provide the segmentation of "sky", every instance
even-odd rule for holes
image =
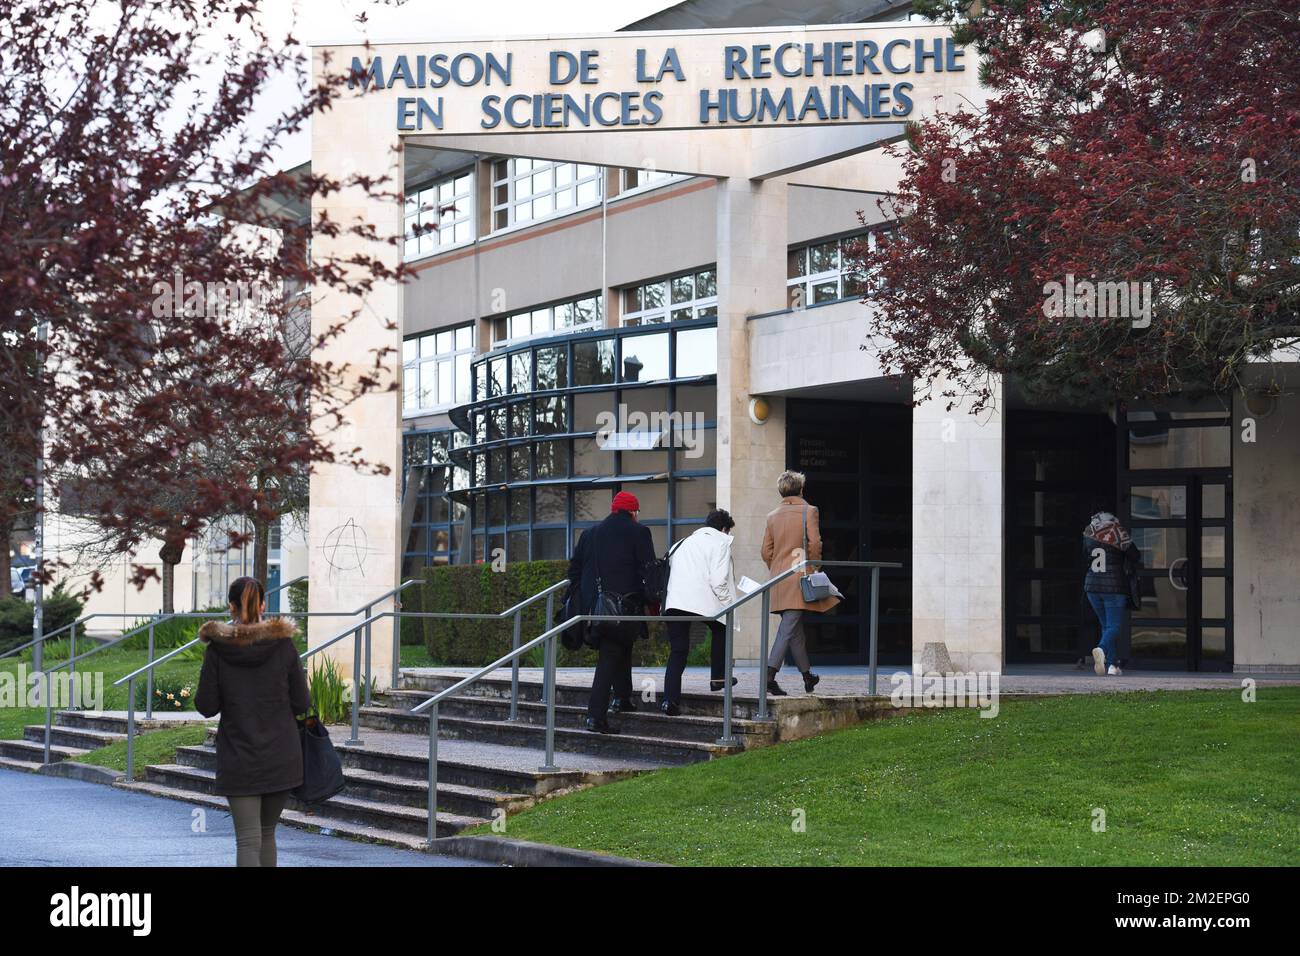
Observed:
[[[263,23],[276,35],[291,34],[304,43],[341,43],[427,40],[432,41],[508,36],[611,32],[646,15],[675,4],[676,0],[458,0],[406,0],[399,5],[373,0],[266,0]],[[297,77],[284,74],[271,80],[260,108],[269,119],[297,98]],[[284,142],[278,165],[288,169],[310,159],[310,134],[305,130]],[[364,12],[367,22],[359,25],[356,18]]]

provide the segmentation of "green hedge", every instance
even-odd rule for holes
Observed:
[[[567,560],[512,562],[502,571],[493,571],[490,564],[430,567],[422,570],[423,585],[409,590],[419,592],[418,598],[409,594],[403,608],[411,610],[418,599],[420,610],[468,613],[499,613],[562,579],[567,572]],[[482,666],[510,651],[512,639],[512,621],[423,619],[424,644],[431,659],[443,665]],[[651,624],[649,641],[637,641],[634,647],[633,663],[642,666],[664,665],[669,649],[661,636],[662,624]],[[521,624],[521,643],[544,632],[546,602],[543,598],[523,612]],[[595,666],[596,651],[586,648],[573,652],[559,645],[557,659],[559,666]],[[544,660],[540,646],[524,662],[525,666],[542,666]],[[560,592],[556,596],[556,614],[559,610]]]
[[[34,604],[15,597],[7,597],[0,601],[0,654],[29,641],[33,638]],[[45,596],[43,603],[43,632],[49,634],[69,624],[80,616],[83,604],[79,599],[65,592],[61,583]]]

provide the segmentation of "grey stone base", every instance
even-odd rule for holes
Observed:
[[[63,777],[87,782],[111,785],[125,778],[125,772],[114,769],[95,765],[79,763],[71,760],[64,760],[43,766],[38,772],[44,775]]]

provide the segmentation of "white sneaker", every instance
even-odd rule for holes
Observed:
[[[1110,665],[1106,673],[1110,676],[1122,676],[1123,673],[1122,669],[1114,665]]]
[[[1096,675],[1102,676],[1106,675],[1105,653],[1099,646],[1092,649],[1093,668]]]

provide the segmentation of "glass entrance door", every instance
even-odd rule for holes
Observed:
[[[1126,431],[1128,446],[1121,490],[1126,512],[1120,519],[1132,529],[1134,542],[1142,553],[1141,607],[1131,612],[1127,658],[1132,666],[1210,671],[1231,670],[1231,519],[1230,422],[1220,414],[1193,411],[1129,413]]]

